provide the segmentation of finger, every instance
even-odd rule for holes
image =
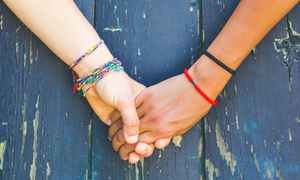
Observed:
[[[169,145],[171,138],[168,138],[164,139],[160,139],[155,142],[155,147],[158,149],[162,149]]]
[[[111,125],[110,129],[109,127],[108,135],[112,140],[113,138],[118,131],[123,128],[123,123],[122,119],[119,119],[119,120],[115,122],[115,123]]]
[[[138,145],[136,148],[136,144],[129,144],[127,143],[121,147],[119,153],[120,157],[122,158],[120,159],[127,160],[129,157],[130,153],[133,153],[137,147],[139,150],[143,150],[143,153],[142,151],[140,155],[138,152],[138,155],[146,157],[150,156],[153,153],[154,149],[154,144],[150,144],[150,145],[143,143],[138,143]]]
[[[110,123],[113,124],[118,120],[121,118],[121,114],[120,111],[118,111],[117,109],[113,111],[110,115],[110,119],[108,119],[112,122]]]
[[[110,126],[108,133],[109,138],[113,139],[113,138],[117,132],[123,128],[123,123],[122,119],[118,119],[117,121]],[[145,132],[145,130],[147,127],[148,129],[147,124],[144,124],[142,123],[144,118],[143,116],[141,120],[140,118],[140,122],[139,133],[141,133]]]
[[[139,118],[138,118],[135,106],[133,99],[123,99],[123,101],[121,101],[118,109],[121,113],[124,125],[123,126],[124,135],[126,142],[132,144],[136,143],[138,139],[139,129]]]
[[[128,160],[129,156],[130,153],[133,152],[134,152],[135,148],[136,145],[134,144],[130,144],[126,143],[120,148],[119,153],[119,154],[122,160]]]
[[[124,136],[123,129],[122,129],[113,137],[112,144],[113,148],[115,151],[119,151],[119,150],[121,147],[122,146],[126,143]]]
[[[144,157],[148,157],[153,153],[155,146],[154,148],[154,144],[149,144],[149,145],[145,143],[141,142],[137,144],[134,150],[135,150],[135,152]]]
[[[108,125],[114,124],[117,120],[119,120],[121,118],[121,114],[120,111],[116,110],[114,110],[110,116],[110,119],[108,120],[111,124]],[[133,97],[136,98],[145,88],[146,87],[142,86],[142,89],[141,89],[134,94]],[[140,105],[141,104],[135,104],[135,106],[137,109]]]
[[[131,154],[130,152],[129,158],[129,162],[133,164],[137,163],[137,162],[143,157],[138,154],[134,152],[132,152]]]

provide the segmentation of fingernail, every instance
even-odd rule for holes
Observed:
[[[148,151],[146,150],[142,152],[142,156],[143,155]]]
[[[129,136],[127,137],[128,143],[136,143],[138,139],[138,135],[134,135],[136,136]]]
[[[109,118],[107,121],[107,125],[110,126],[111,124],[111,120]]]
[[[112,139],[108,136],[109,141],[112,141]]]

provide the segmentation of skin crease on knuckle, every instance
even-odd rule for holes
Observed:
[[[119,130],[123,128],[123,123],[122,119],[120,119],[114,123],[109,129],[108,133],[110,138],[113,139],[115,135]]]

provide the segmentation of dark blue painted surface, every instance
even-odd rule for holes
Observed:
[[[95,26],[97,31],[115,56],[123,62],[126,72],[137,81],[147,86],[155,84],[172,76],[182,73],[184,68],[190,67],[192,62],[196,61],[198,57],[198,30],[197,5],[191,6],[190,2],[178,0],[174,1],[124,1],[96,1],[96,7]],[[143,160],[136,165],[131,165],[121,160],[111,147],[111,143],[107,140],[107,127],[95,117],[93,120],[92,169],[92,179],[179,179],[199,179],[199,154],[198,148],[199,144],[198,127],[196,126],[190,131],[184,135],[181,143],[181,147],[176,147],[172,142],[168,147],[163,150],[156,150],[152,156]],[[119,31],[104,30],[112,27],[118,28]]]
[[[90,108],[88,104],[85,100],[79,100],[76,95],[72,93],[72,88],[71,75],[68,67],[47,48],[7,7],[1,0],[0,3],[0,55],[1,59],[0,74],[0,97],[1,101],[0,110],[1,117],[0,124],[0,142],[2,146],[0,153],[4,152],[3,157],[0,157],[3,161],[3,168],[0,164],[0,179],[85,179],[88,174],[89,162],[89,138]],[[86,4],[80,7],[88,18],[92,17],[93,4]]]
[[[62,62],[34,35],[13,14],[1,0],[0,5],[1,41],[0,46],[1,68],[0,94],[1,100],[0,141],[2,149],[0,149],[0,164],[3,159],[3,165],[0,170],[0,179],[134,179],[199,179],[199,138],[197,125],[183,137],[182,142],[176,143],[182,147],[176,147],[173,143],[163,150],[155,151],[153,156],[146,158],[135,166],[120,160],[118,153],[114,152],[107,138],[107,127],[91,111],[85,99],[79,99],[72,92],[71,74],[66,65]],[[93,24],[100,35],[112,51],[113,54],[124,62],[127,73],[136,80],[148,86],[178,74],[185,68],[189,67],[198,57],[198,29],[197,4],[193,3],[180,1],[173,2],[167,1],[95,1],[78,1],[77,4],[87,19]],[[121,32],[103,31],[108,27],[123,27]]]
[[[152,156],[144,159],[136,165],[123,162],[112,148],[107,138],[107,126],[102,123],[91,110],[85,99],[78,99],[76,95],[71,93],[71,75],[66,66],[16,18],[8,8],[0,0],[0,55],[1,59],[0,74],[0,114],[0,179],[83,179],[220,179],[298,179],[299,171],[299,109],[299,41],[300,26],[299,17],[300,5],[296,6],[266,37],[257,47],[255,53],[251,53],[238,69],[238,75],[232,78],[218,99],[219,105],[213,108],[205,119],[205,138],[201,136],[202,130],[201,123],[182,136],[181,147],[176,147],[173,142],[163,150],[156,150]],[[126,72],[137,81],[149,86],[180,73],[196,61],[201,47],[207,48],[222,28],[239,2],[238,0],[222,1],[202,1],[202,4],[188,1],[118,1],[114,0],[81,1],[77,0],[77,4],[87,18],[95,27],[115,56],[124,62]],[[201,148],[205,140],[205,159]],[[202,18],[198,16],[197,8],[200,8],[199,15],[203,14]],[[289,52],[288,56],[284,56],[283,52]],[[200,37],[197,33],[200,26]],[[205,168],[201,161],[205,160]],[[204,42],[197,42],[200,38]],[[203,26],[204,35],[201,30]]]
[[[295,32],[300,32],[299,14],[300,8],[300,3],[293,10],[278,23],[258,45],[255,51],[248,56],[237,71],[237,75],[232,78],[218,98],[219,102],[218,106],[213,108],[206,117],[205,126],[205,141],[206,177],[208,179],[299,179],[299,130],[300,126],[299,115],[299,99],[300,95],[299,80],[299,50],[300,42],[299,36]],[[214,1],[203,1],[203,6],[211,7],[204,10],[204,27],[205,37],[204,46],[207,47],[216,36],[221,27],[226,21],[233,9],[237,5],[239,1],[224,1],[219,5]],[[290,49],[291,51],[286,58],[281,51],[277,52],[276,48],[288,34],[289,30],[289,22],[291,22],[294,34],[290,36],[287,40],[290,44],[282,50]],[[205,16],[210,13],[209,17]],[[222,8],[224,4],[225,9]]]

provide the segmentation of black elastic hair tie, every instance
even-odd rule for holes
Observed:
[[[237,74],[235,73],[237,72],[233,70],[220,61],[208,52],[205,50],[203,50],[204,54],[209,57],[209,58],[215,62],[220,66],[233,75]]]

